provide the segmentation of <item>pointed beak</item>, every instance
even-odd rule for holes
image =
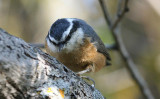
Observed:
[[[58,52],[59,52],[63,49],[64,45],[65,44],[60,44],[59,47]]]

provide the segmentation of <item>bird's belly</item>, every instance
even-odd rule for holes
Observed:
[[[92,71],[94,72],[100,70],[104,65],[105,67],[106,61],[106,59],[104,55],[98,52],[97,51],[96,47],[91,43],[88,41],[89,42],[85,42],[85,44],[80,46],[78,49],[74,50],[71,52],[65,53],[65,50],[63,53],[63,51],[57,55],[57,59],[69,68],[75,72],[81,71],[86,69],[87,68],[89,67],[87,66],[91,66],[93,67]]]
[[[88,58],[92,58],[90,57],[87,58],[88,54],[83,54],[80,52],[71,52],[73,53],[68,53],[62,54],[57,57],[57,59],[65,65],[70,69],[74,71],[75,72],[81,71],[86,69],[88,65],[92,64],[91,63],[91,60]]]
[[[99,70],[103,67],[104,67],[106,63],[106,59],[104,55],[101,53],[97,52],[97,50],[95,46],[88,40],[86,40],[83,45],[82,45],[77,49],[72,50],[74,51],[68,52],[67,52],[64,50],[60,52],[57,52],[55,53],[51,51],[47,48],[47,52],[52,56],[53,56],[62,63],[70,69],[74,71],[74,72],[78,72],[84,70],[90,66],[92,67],[92,72],[95,72]]]

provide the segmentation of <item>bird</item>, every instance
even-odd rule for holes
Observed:
[[[100,38],[90,25],[85,22],[84,20],[76,18],[63,18],[56,20],[51,26],[48,32],[48,35],[46,36],[45,43],[46,52],[50,55],[54,57],[70,69],[78,74],[82,74],[92,72],[96,72],[100,70],[105,66],[109,66],[110,64],[111,59],[107,49],[106,48],[104,44]]]

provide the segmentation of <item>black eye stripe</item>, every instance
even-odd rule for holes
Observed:
[[[49,40],[53,45],[58,46],[55,42],[51,40],[49,36],[48,35]]]
[[[53,43],[52,44],[56,45],[54,46],[59,46],[60,44],[64,44],[70,40],[72,35],[73,35],[73,34],[80,26],[79,22],[77,21],[73,21],[72,24],[73,22],[73,26],[71,30],[70,31],[70,32],[64,41],[57,43],[56,43],[49,38],[49,41]]]
[[[73,25],[72,29],[71,29],[69,34],[65,40],[66,41],[62,41],[65,43],[68,42],[71,38],[71,37],[76,30],[80,27],[80,25],[78,21],[73,21]]]

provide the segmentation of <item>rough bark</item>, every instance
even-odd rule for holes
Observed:
[[[38,98],[38,99],[42,98],[57,99],[71,99],[69,98],[76,99],[104,99],[104,98],[99,91],[85,82],[78,76],[59,62],[54,58],[43,52],[39,49],[35,47],[30,46],[30,45],[21,39],[13,36],[4,31],[5,30],[0,29],[0,99],[24,99],[29,98],[33,99]]]

